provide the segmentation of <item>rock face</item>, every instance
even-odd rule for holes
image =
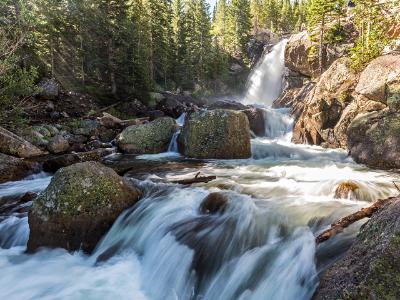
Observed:
[[[385,55],[377,58],[370,63],[362,73],[356,89],[357,93],[366,97],[371,100],[381,102],[388,105],[388,98],[393,97],[393,94],[400,94],[400,55]]]
[[[310,52],[313,44],[307,31],[304,31],[297,34],[292,35],[288,41],[285,50],[285,66],[291,70],[302,74],[309,77],[315,77],[319,75],[318,58],[310,58]]]
[[[399,275],[400,265],[400,259],[399,255],[400,249],[400,198],[394,198],[392,202],[372,217],[368,223],[363,226],[359,235],[355,243],[345,256],[328,269],[322,277],[320,285],[314,296],[313,300],[348,299],[400,299],[400,279]]]
[[[357,110],[353,111],[350,106],[346,111],[346,107],[352,102],[351,94],[357,81],[357,76],[351,68],[351,61],[347,58],[341,58],[334,62],[328,70],[323,74],[315,87],[307,96],[305,103],[305,108],[295,126],[293,136],[293,141],[297,143],[306,143],[316,145],[326,144],[325,146],[346,148],[347,144],[346,133],[347,125],[350,123],[348,119],[354,118]]]
[[[343,182],[338,185],[335,191],[335,199],[347,199],[356,198],[356,192],[360,187],[355,183],[351,181],[345,181],[347,182]]]
[[[18,158],[0,153],[0,184],[9,181],[13,181],[21,179],[33,173],[39,169],[38,164],[31,162]]]
[[[242,112],[227,110],[216,109],[211,111],[204,111],[193,113],[186,122],[179,138],[179,145],[181,151],[186,157],[208,159],[237,159],[248,158],[251,156],[250,137],[250,131],[249,122],[247,116]]]
[[[0,153],[6,154],[23,158],[27,158],[32,157],[43,155],[43,152],[38,148],[33,145],[15,134],[1,127],[0,128]]]
[[[358,116],[350,125],[348,129],[348,138],[350,154],[356,162],[366,164],[373,167],[388,169],[389,168],[400,168],[400,113],[390,111],[386,109],[378,112],[374,112]]]
[[[248,118],[250,126],[251,131],[257,136],[265,136],[266,130],[263,110],[258,108],[252,108],[244,110],[243,111],[246,115]]]
[[[46,190],[39,195],[35,200],[29,214],[30,235],[28,245],[28,251],[32,252],[41,247],[61,247],[71,251],[81,249],[89,253],[93,250],[100,238],[107,232],[121,212],[134,204],[139,200],[140,194],[139,190],[118,175],[113,170],[95,162],[85,162],[76,164],[59,170],[55,174]]]
[[[173,135],[176,132],[177,128],[175,120],[169,117],[164,117],[143,125],[136,125],[130,126],[124,129],[117,139],[118,148],[123,152],[134,154],[151,154],[160,153],[166,151]]]

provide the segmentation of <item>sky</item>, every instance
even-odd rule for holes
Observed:
[[[210,5],[211,11],[212,11],[214,6],[216,2],[216,0],[207,0],[207,1]]]

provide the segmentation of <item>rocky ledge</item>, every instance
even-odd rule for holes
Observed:
[[[394,198],[388,205],[378,212],[374,214],[370,220],[363,226],[354,244],[344,257],[331,266],[323,275],[319,286],[313,298],[315,300],[356,299],[400,299],[400,279],[398,271],[400,268],[400,259],[399,255],[400,249],[400,197]]]

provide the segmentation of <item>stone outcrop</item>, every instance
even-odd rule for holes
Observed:
[[[140,199],[140,191],[128,181],[121,177],[111,169],[95,162],[85,162],[63,168],[56,172],[49,186],[35,199],[29,214],[30,235],[28,245],[28,251],[32,252],[41,247],[48,247],[52,248],[59,247],[72,251],[81,249],[86,252],[90,253],[104,234],[109,230],[115,220],[123,210],[135,204]]]
[[[293,136],[293,141],[297,143],[304,143],[316,145],[326,144],[324,146],[346,148],[347,144],[346,133],[347,126],[357,113],[357,109],[348,105],[353,101],[351,94],[357,82],[357,74],[352,70],[350,58],[341,58],[334,62],[328,70],[323,74],[315,87],[308,93],[304,102],[305,107],[295,126]]]
[[[214,159],[235,159],[248,158],[251,156],[250,137],[250,130],[248,118],[243,112],[228,110],[215,109],[217,110],[195,112],[190,116],[183,127],[179,140],[179,147],[184,156],[193,158]]]
[[[346,299],[400,299],[400,279],[399,275],[400,265],[400,258],[398,254],[400,251],[400,198],[394,198],[391,203],[378,212],[374,214],[370,220],[362,227],[356,241],[349,251],[326,271],[323,275],[319,286],[313,298],[315,300]]]
[[[124,153],[139,154],[154,154],[164,152],[168,149],[169,144],[173,135],[177,131],[177,126],[175,120],[169,117],[163,117],[146,124],[140,125],[135,125],[125,128],[117,138],[117,144],[119,149]]]
[[[351,123],[348,129],[348,140],[350,153],[352,157],[356,162],[366,164],[373,167],[386,169],[395,168],[400,168],[400,113],[396,112],[392,112],[387,109],[381,111],[360,115]]]
[[[0,128],[0,152],[8,155],[15,156],[23,158],[28,158],[43,155],[43,152],[38,148],[22,138],[11,132],[1,127]]]
[[[361,74],[360,79],[355,90],[358,94],[362,95],[371,100],[387,104],[392,101],[399,100],[394,94],[400,95],[400,55],[385,55],[377,58],[370,63]],[[395,98],[397,99],[391,99],[391,97]]]
[[[226,208],[228,204],[228,198],[225,194],[218,192],[213,192],[215,193],[211,193],[205,198],[204,198],[200,206],[200,212],[204,214],[212,214],[223,213]]]
[[[0,153],[0,184],[9,181],[14,181],[19,180],[39,170],[39,165],[36,163],[27,161],[23,159],[7,155]]]

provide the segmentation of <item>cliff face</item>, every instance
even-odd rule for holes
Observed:
[[[318,77],[318,63],[311,55],[314,44],[306,32],[302,32],[291,37],[286,47],[285,56],[285,63],[287,70],[285,77],[285,87],[283,95],[274,103],[274,107],[290,107],[296,122],[294,129],[293,142],[323,146],[329,148],[340,148],[347,149],[355,160],[373,167],[386,168],[400,168],[399,164],[395,162],[400,156],[400,142],[398,138],[400,134],[400,129],[397,125],[400,114],[400,56],[395,49],[388,47],[385,54],[370,62],[368,66],[360,72],[354,71],[351,65],[349,50],[354,40],[354,37],[325,51],[325,72]],[[360,122],[360,116],[364,116],[362,122]],[[377,114],[369,114],[373,112],[380,112]]]

